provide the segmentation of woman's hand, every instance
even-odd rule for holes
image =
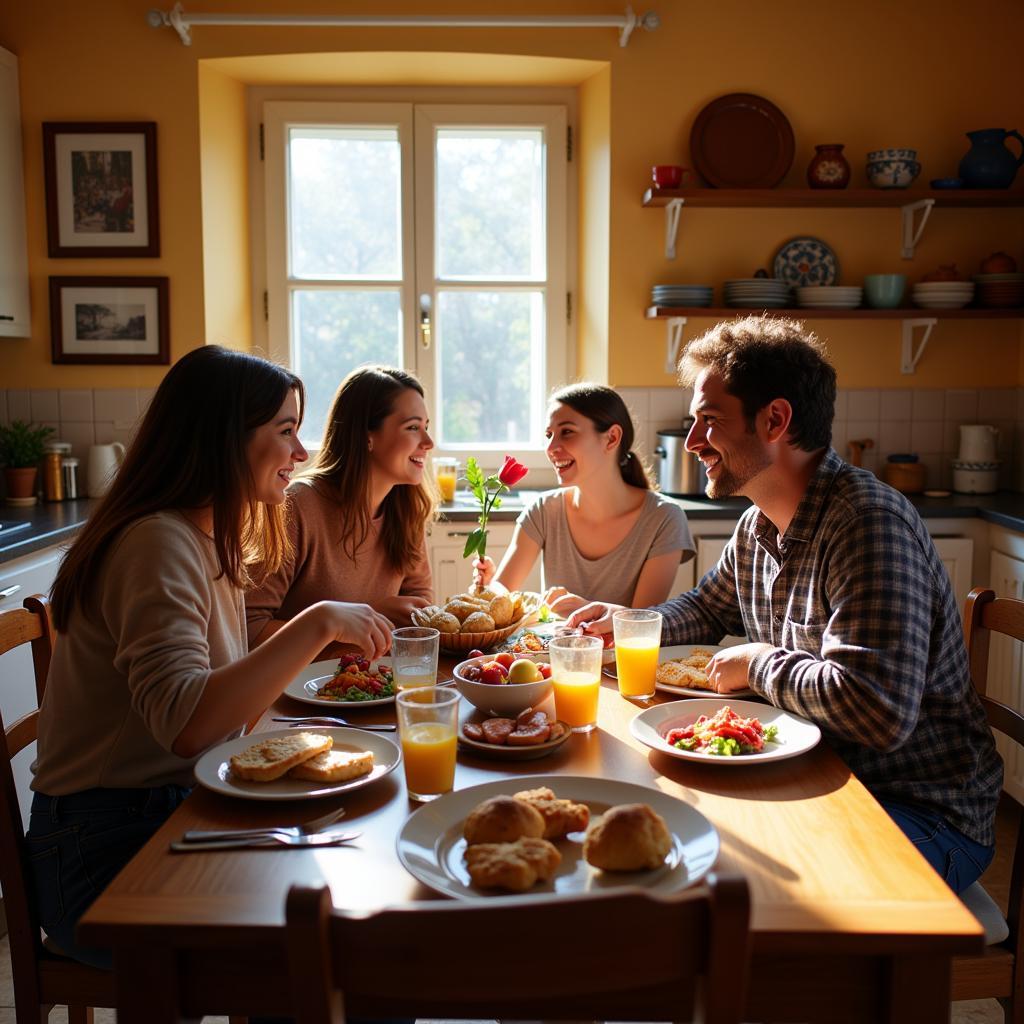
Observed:
[[[473,567],[473,585],[476,590],[481,590],[487,587],[493,578],[496,570],[495,564],[489,556],[485,556],[482,558],[475,558],[472,563]]]
[[[566,588],[559,586],[552,586],[543,594],[542,603],[546,605],[551,613],[563,617],[567,617],[575,611],[587,605],[588,600],[570,592]]]
[[[391,632],[393,625],[391,621],[368,605],[328,601],[322,603],[328,626],[332,633],[331,641],[352,644],[358,647],[368,659],[373,660],[387,653],[391,645]]]
[[[587,635],[600,636],[608,647],[612,630],[612,616],[615,611],[619,610],[625,606],[594,602],[584,606],[571,614],[566,624],[566,630],[578,630]]]
[[[406,625],[412,622],[411,614],[415,609],[427,607],[431,602],[425,597],[410,595],[398,595],[376,602],[376,611],[394,623],[402,625]]]

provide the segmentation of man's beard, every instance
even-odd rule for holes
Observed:
[[[709,498],[720,499],[735,496],[757,475],[771,464],[765,452],[757,451],[746,453],[733,455],[730,460],[731,464],[727,466],[724,459],[718,463],[716,476],[713,480],[709,475],[705,493]],[[714,451],[721,459],[721,452]]]

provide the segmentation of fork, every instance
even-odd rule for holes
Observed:
[[[171,842],[170,849],[176,852],[210,851],[249,848],[271,848],[275,845],[294,847],[307,847],[334,846],[347,843],[361,836],[361,832],[344,832],[336,830],[312,834],[292,835],[277,833],[269,833],[251,837],[202,842]]]
[[[268,826],[260,828],[229,830],[214,830],[192,829],[184,833],[181,841],[185,843],[256,838],[274,834],[289,836],[296,836],[320,833],[341,819],[345,814],[345,808],[341,807],[304,824],[293,826]]]
[[[275,717],[271,720],[278,722],[284,722],[294,724],[327,724],[360,729],[370,731],[396,731],[397,726],[393,724],[363,724],[351,723],[346,719],[334,716],[305,716],[301,717]]]

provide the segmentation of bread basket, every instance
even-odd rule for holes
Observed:
[[[518,619],[503,627],[484,632],[441,632],[439,638],[439,646],[441,650],[456,653],[461,653],[475,650],[486,651],[505,640],[518,630],[536,619],[540,604],[540,595],[532,594],[523,594],[523,612]],[[429,615],[423,615],[421,609],[414,609],[410,617],[415,625],[429,626]]]

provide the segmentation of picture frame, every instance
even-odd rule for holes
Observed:
[[[109,364],[168,365],[170,361],[169,328],[169,279],[165,277],[68,277],[49,277],[52,362],[56,364]]]
[[[160,255],[156,138],[156,122],[43,122],[43,134],[48,250],[49,257],[155,257]]]

